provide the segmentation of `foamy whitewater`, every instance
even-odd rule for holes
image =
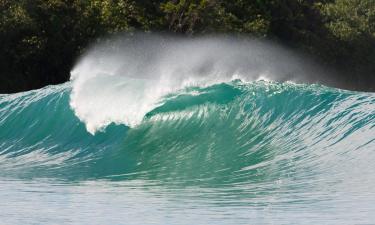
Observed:
[[[94,133],[111,123],[124,124],[130,126],[138,125],[143,119],[145,114],[161,104],[162,97],[170,93],[175,93],[191,86],[204,87],[237,79],[247,82],[259,80],[265,80],[299,82],[311,82],[325,75],[321,69],[300,60],[291,52],[274,45],[256,40],[227,38],[203,38],[187,39],[135,34],[135,37],[120,37],[96,46],[82,58],[72,72],[72,86],[71,105],[76,114],[85,124],[90,133]]]
[[[303,57],[276,45],[255,40],[227,38],[204,38],[186,39],[137,34],[133,36],[122,36],[94,46],[80,58],[73,70],[70,82],[33,91],[0,96],[0,224],[319,224],[375,224],[375,111],[375,94],[347,91],[328,87],[317,83],[329,84],[326,72]]]

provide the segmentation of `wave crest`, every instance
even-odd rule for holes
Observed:
[[[287,50],[270,43],[254,40],[235,38],[208,38],[182,39],[152,35],[137,34],[133,36],[122,36],[95,46],[81,58],[71,73],[72,86],[71,105],[79,119],[85,123],[89,132],[93,133],[104,128],[110,123],[125,124],[133,127],[141,122],[145,114],[154,108],[159,106],[163,96],[183,89],[190,86],[206,87],[211,85],[238,79],[249,82],[261,79],[265,80],[302,82],[314,82],[319,76],[324,77],[324,72],[318,67],[309,63]]]

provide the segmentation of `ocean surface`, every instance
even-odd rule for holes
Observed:
[[[89,94],[92,98],[79,98],[79,93],[72,82],[27,92],[0,96],[0,224],[355,224],[375,224],[375,94],[346,91],[313,84],[296,84],[288,82],[255,81],[250,82],[235,80],[199,86],[191,85],[162,94],[154,103],[143,107],[135,96],[132,105],[127,106],[126,102],[106,104],[120,98],[100,99],[100,95]],[[112,105],[125,107],[120,110]],[[93,89],[98,92],[107,90]]]

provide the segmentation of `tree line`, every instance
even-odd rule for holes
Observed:
[[[109,34],[139,30],[151,32],[169,32],[187,35],[197,35],[221,33],[248,34],[261,38],[271,39],[308,53],[321,62],[337,69],[342,79],[347,81],[350,89],[375,90],[375,1],[371,0],[216,0],[22,0],[0,0],[0,93],[16,92],[64,82],[69,79],[69,73],[76,59],[89,44],[97,41]]]

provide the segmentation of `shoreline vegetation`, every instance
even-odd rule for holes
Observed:
[[[72,66],[88,45],[96,42],[108,35],[132,31],[162,32],[193,36],[216,34],[250,35],[262,39],[269,39],[310,55],[320,64],[334,69],[337,73],[337,79],[341,82],[340,87],[353,90],[375,91],[375,0],[280,0],[235,0],[231,1],[221,0],[135,0],[0,0],[0,93],[9,93],[39,88],[46,85],[62,83],[68,80]]]

